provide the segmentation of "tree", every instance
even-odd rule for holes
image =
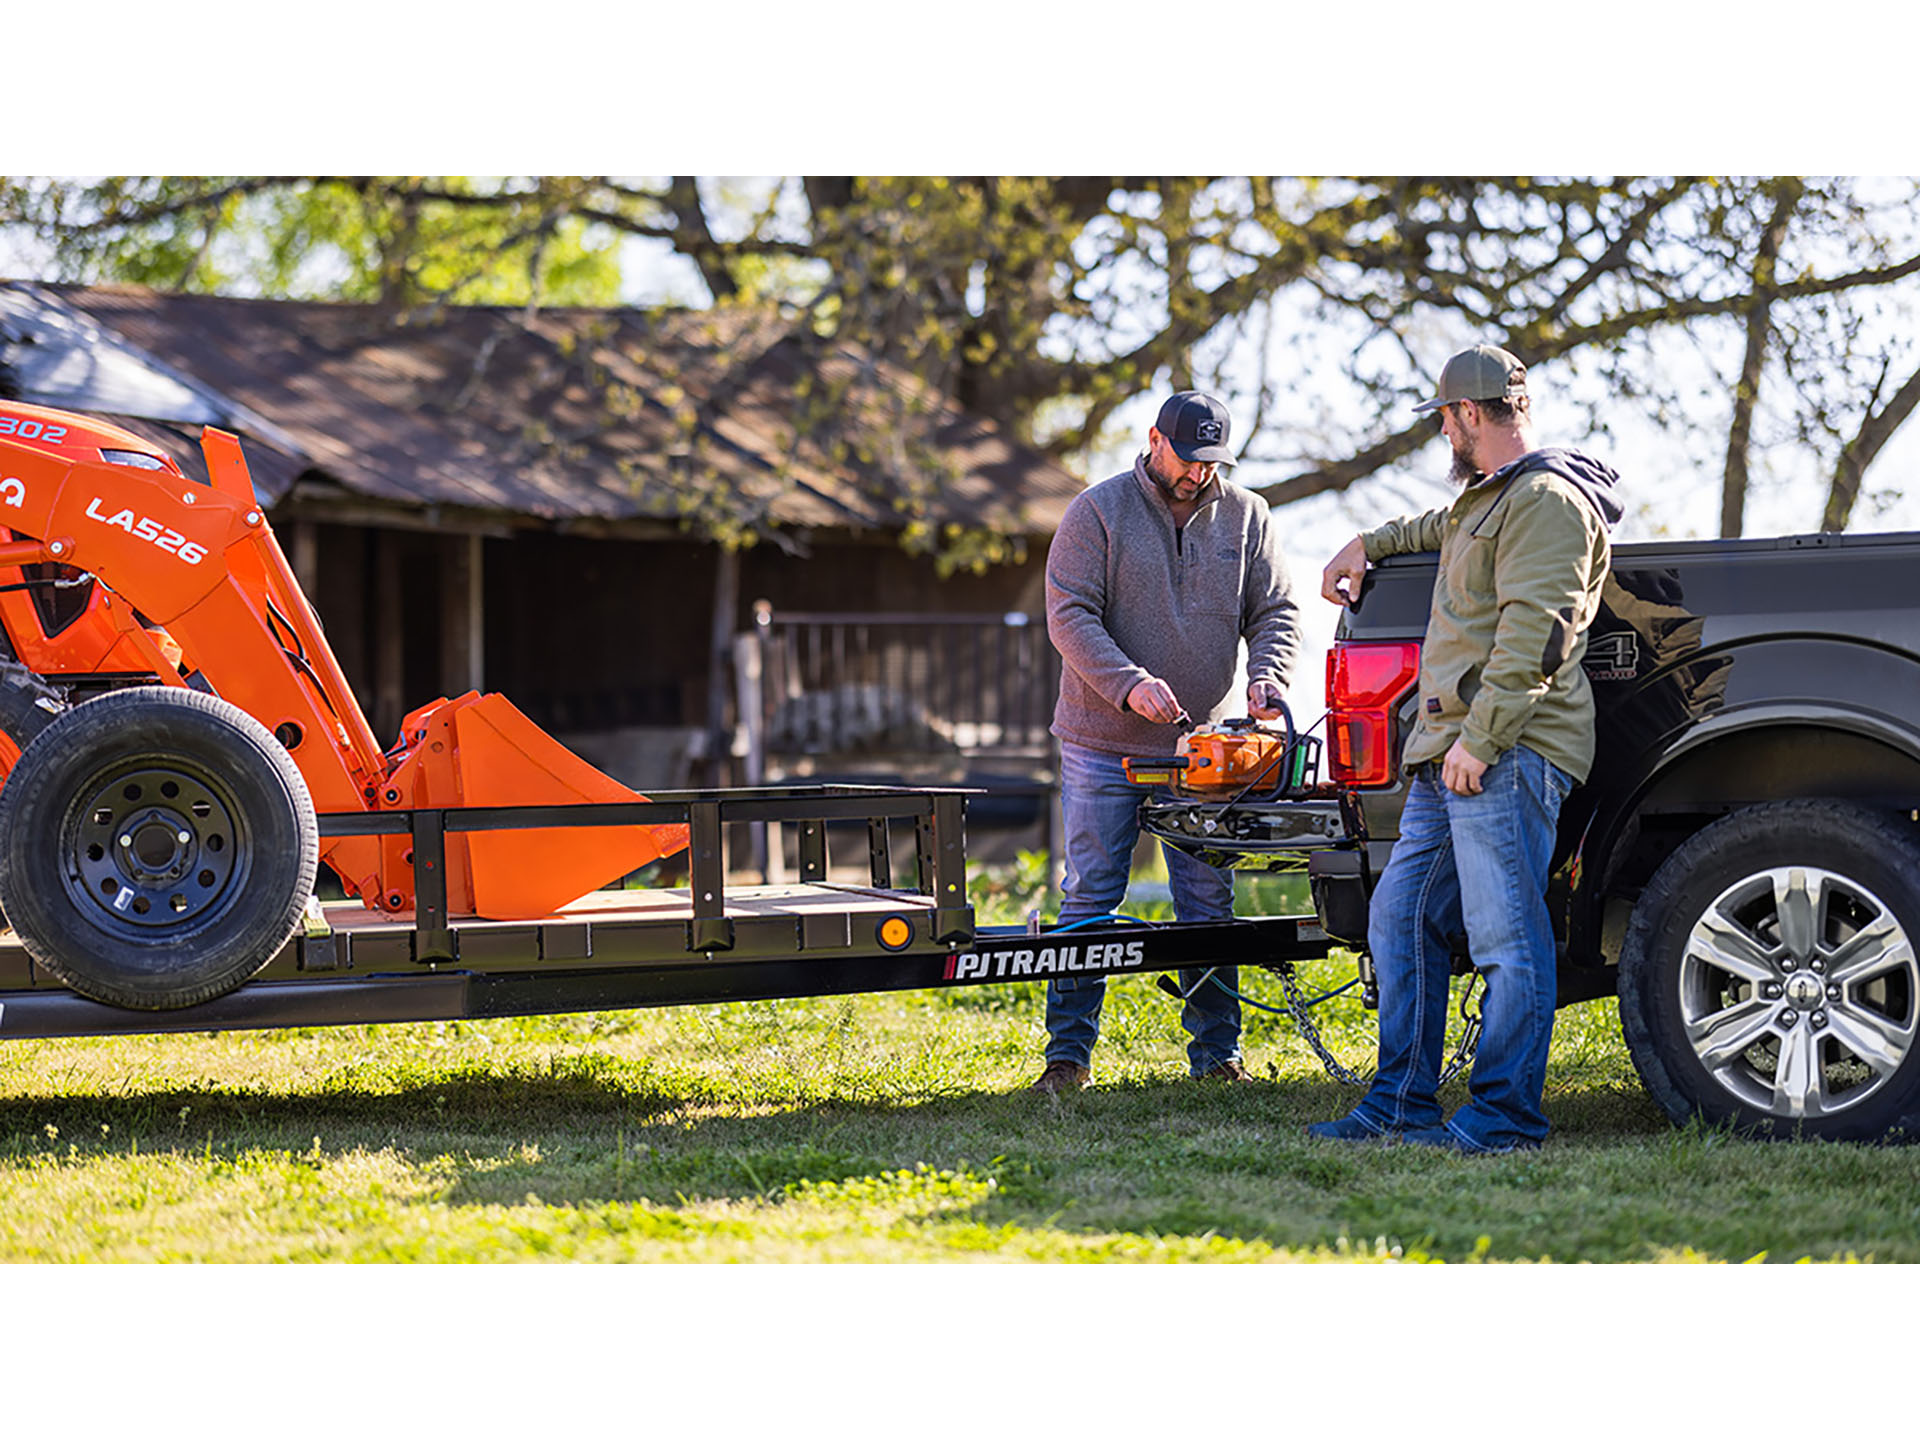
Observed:
[[[13,179],[0,192],[0,222],[21,225],[58,249],[58,280],[123,281],[170,291],[329,299],[377,304],[396,314],[432,304],[617,304],[619,269],[611,239],[588,240],[588,223],[572,213],[581,186],[565,178],[539,177],[523,186],[503,187],[459,177],[112,177],[90,182]]]
[[[401,314],[446,303],[610,304],[619,291],[621,239],[640,239],[682,260],[716,305],[780,306],[812,344],[853,343],[872,361],[923,381],[917,397],[874,384],[903,415],[946,396],[1062,459],[1086,453],[1140,392],[1196,384],[1231,397],[1247,478],[1278,504],[1346,488],[1410,457],[1433,433],[1408,412],[1450,350],[1479,339],[1506,345],[1534,367],[1580,377],[1588,431],[1602,435],[1622,404],[1668,418],[1682,444],[1721,434],[1723,531],[1739,533],[1755,456],[1807,454],[1832,476],[1826,521],[1847,523],[1865,467],[1914,408],[1888,377],[1902,369],[1920,262],[1912,186],[1836,178],[1584,177],[815,177],[732,184],[681,177],[231,177],[12,182],[0,198],[0,216],[57,246],[62,278],[366,300]],[[846,396],[809,396],[810,423],[829,445]],[[1702,392],[1676,379],[1675,354],[1698,358],[1712,377]],[[902,475],[924,458],[899,455]]]

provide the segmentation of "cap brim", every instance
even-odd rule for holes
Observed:
[[[1213,445],[1197,446],[1184,450],[1180,446],[1169,443],[1170,447],[1181,460],[1190,463],[1212,463],[1232,465],[1238,463],[1233,453],[1225,445]]]
[[[1414,413],[1424,413],[1441,408],[1450,402],[1442,398],[1435,398],[1419,404],[1414,407]]]

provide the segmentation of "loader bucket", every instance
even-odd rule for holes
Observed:
[[[689,833],[684,825],[509,830],[448,835],[449,880],[455,880],[463,860],[474,914],[492,920],[541,918],[652,861],[686,848]],[[645,801],[645,797],[607,776],[555,741],[501,695],[465,696],[434,708],[433,720],[451,724],[454,797],[434,802],[472,807]]]

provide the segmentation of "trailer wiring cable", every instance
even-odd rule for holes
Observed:
[[[1237,1001],[1268,1013],[1293,1018],[1295,1014],[1293,1008],[1270,1005],[1242,992],[1227,984],[1217,973],[1219,967],[1209,967],[1192,987],[1183,989],[1170,976],[1162,974],[1156,982],[1163,991],[1184,1001],[1190,999],[1202,986],[1210,983],[1216,988]],[[1357,975],[1352,981],[1300,1003],[1302,1008],[1307,1009],[1336,997],[1362,982]],[[1280,967],[1261,966],[1278,977],[1283,976]]]
[[[1085,917],[1067,924],[1050,927],[1043,933],[1052,934],[1061,934],[1105,922],[1114,922],[1156,928],[1161,923],[1117,912],[1107,913]],[[1027,913],[1026,931],[1030,934],[1042,934],[1041,913],[1037,908]]]
[[[1290,1007],[1275,1006],[1264,1003],[1229,986],[1215,974],[1208,977],[1214,985],[1239,1002],[1269,1013],[1291,1018],[1294,1013]],[[1357,976],[1345,984],[1301,1002],[1301,1008],[1307,1009],[1338,996],[1360,984],[1362,980]],[[1278,967],[1262,967],[1277,975]]]

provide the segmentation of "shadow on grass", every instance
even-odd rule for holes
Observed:
[[[413,1072],[362,1073],[297,1094],[256,1092],[234,1085],[193,1085],[136,1093],[0,1099],[0,1153],[77,1165],[103,1154],[168,1155],[227,1163],[263,1151],[314,1160],[385,1149],[446,1176],[434,1198],[452,1207],[517,1206],[528,1198],[587,1211],[638,1203],[684,1212],[710,1202],[862,1206],[860,1196],[925,1172],[993,1182],[972,1197],[938,1205],[938,1222],[1069,1237],[1197,1237],[1306,1247],[1395,1229],[1384,1216],[1420,1216],[1429,1188],[1478,1188],[1458,1159],[1397,1147],[1344,1147],[1303,1137],[1305,1123],[1345,1112],[1360,1092],[1317,1078],[1285,1078],[1238,1086],[1155,1079],[1120,1082],[1060,1098],[1010,1092],[858,1096],[779,1103],[690,1073],[658,1074],[645,1063],[590,1056]],[[1578,1167],[1581,1152],[1632,1150],[1671,1132],[1644,1096],[1597,1089],[1549,1097],[1564,1143],[1543,1153]],[[1518,1157],[1481,1161],[1478,1180],[1497,1186]],[[1453,1249],[1471,1254],[1474,1235],[1453,1241]]]

